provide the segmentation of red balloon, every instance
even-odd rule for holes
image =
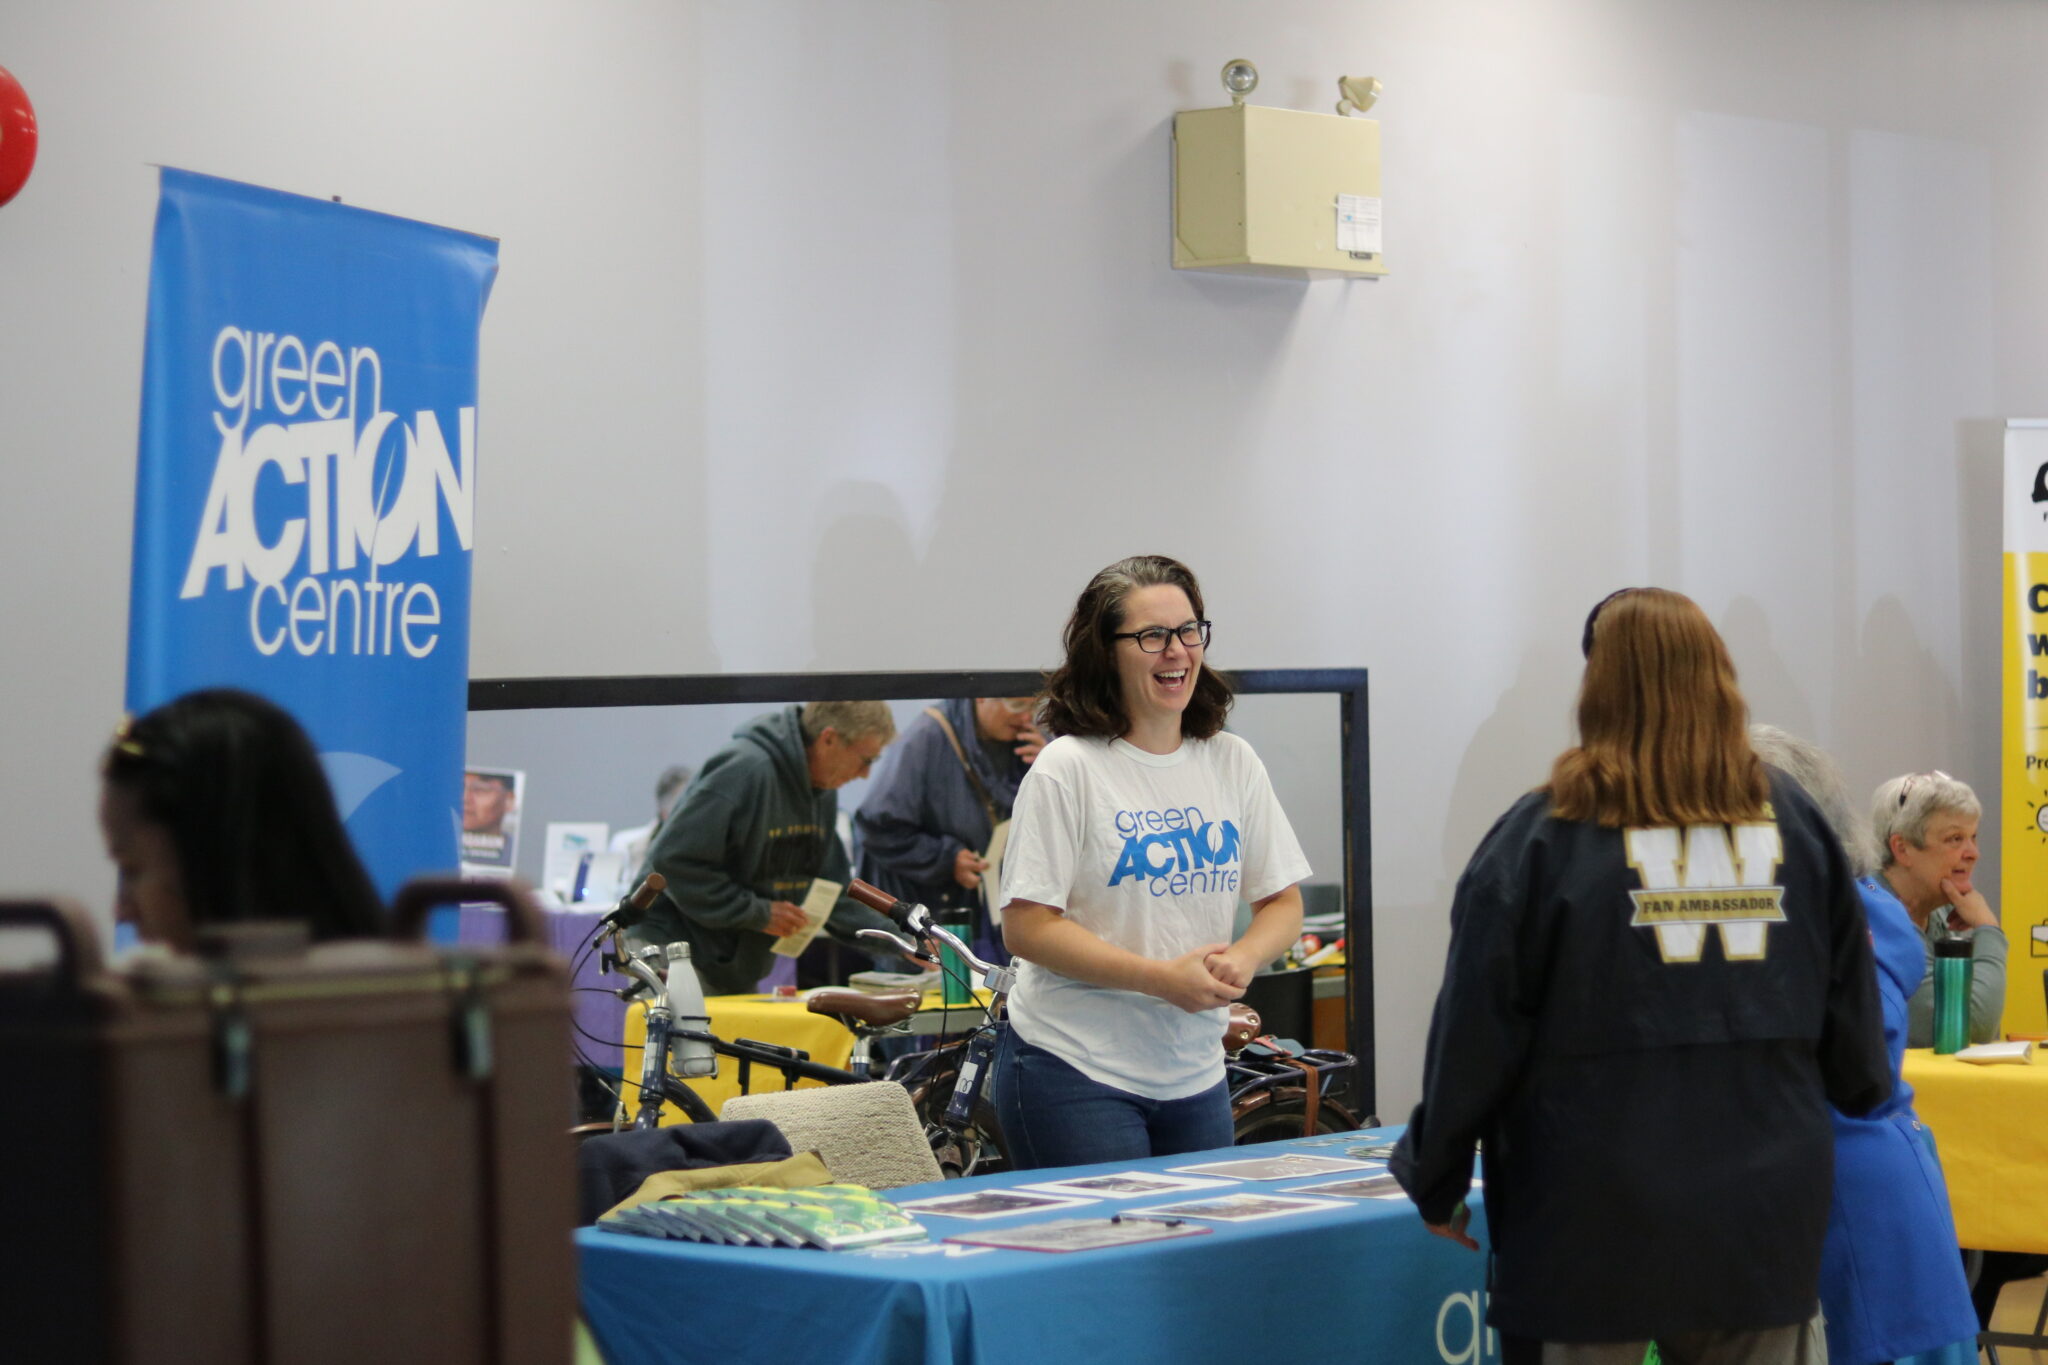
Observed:
[[[25,89],[7,69],[0,66],[0,207],[11,201],[26,183],[35,161],[38,137],[34,111]]]

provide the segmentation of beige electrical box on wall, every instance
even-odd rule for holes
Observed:
[[[1174,125],[1174,267],[1300,279],[1380,276],[1387,274],[1380,242],[1380,122],[1247,104],[1177,113]]]

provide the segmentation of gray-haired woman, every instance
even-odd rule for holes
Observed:
[[[1904,906],[1923,937],[1927,971],[1909,1001],[1908,1046],[1927,1047],[1933,1043],[1933,944],[1944,938],[1965,938],[1972,944],[1973,967],[1967,1029],[1972,1043],[1996,1039],[2003,1009],[2007,939],[1990,904],[1973,882],[1981,806],[1970,786],[1940,771],[1903,775],[1879,785],[1872,802],[1872,828],[1879,850],[1879,878]]]
[[[1912,1106],[1913,1090],[1898,1072],[1905,1043],[1908,998],[1924,976],[1924,945],[1905,908],[1869,874],[1874,862],[1868,829],[1854,813],[1838,769],[1822,750],[1773,726],[1752,725],[1749,736],[1758,756],[1806,790],[1838,838],[1859,881],[1883,1010],[1885,1046],[1896,1081],[1890,1098],[1868,1115],[1852,1118],[1838,1111],[1832,1115],[1835,1153],[1832,1199],[1819,1279],[1830,1365],[1865,1365],[1923,1357],[1945,1348],[1957,1360],[1972,1358],[1978,1328],[1956,1243],[1944,1175]]]

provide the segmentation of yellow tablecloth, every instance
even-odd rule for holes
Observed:
[[[810,1013],[803,999],[755,995],[708,997],[710,1031],[725,1041],[746,1039],[800,1049],[821,1065],[844,1068],[850,1060],[855,1040],[852,1033],[834,1019]],[[718,1077],[685,1082],[718,1113],[726,1100],[739,1093],[739,1064],[734,1058],[720,1056]],[[625,1023],[627,1079],[637,1080],[645,1034],[645,1006],[636,1004],[628,1008]],[[782,1073],[773,1067],[756,1064],[751,1069],[749,1088],[753,1093],[786,1089]],[[969,1028],[983,1016],[980,1008],[955,1006],[948,1027]],[[920,1011],[936,1014],[945,1009],[940,991],[927,992]],[[671,1105],[664,1105],[662,1123],[682,1122],[681,1114]],[[627,1087],[628,1109],[638,1109],[637,1090]],[[800,1080],[799,1089],[823,1082]],[[988,994],[984,991],[977,998],[985,1002]]]
[[[852,1034],[835,1020],[807,1012],[804,1000],[750,995],[707,998],[711,1032],[724,1040],[748,1039],[801,1049],[819,1064],[844,1068],[850,1059],[854,1042]],[[717,1077],[685,1082],[717,1112],[726,1100],[740,1093],[738,1082],[739,1062],[729,1057],[719,1057]],[[628,1009],[625,1026],[627,1079],[638,1078],[645,1033],[645,1007],[637,1004]],[[750,1090],[757,1092],[786,1089],[781,1072],[757,1064],[751,1068]],[[662,1123],[682,1122],[681,1115],[673,1106],[664,1106]],[[629,1107],[638,1108],[637,1092],[627,1089]],[[821,1084],[813,1081],[799,1081],[800,1086]]]
[[[2007,1251],[2048,1252],[2048,1056],[2039,1055],[2033,1064],[1974,1065],[1915,1048],[1904,1053],[1903,1076],[1914,1087],[1916,1112],[1933,1130],[1938,1143],[1960,1244],[1967,1247]]]

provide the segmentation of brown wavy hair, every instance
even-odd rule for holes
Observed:
[[[1206,619],[1201,591],[1192,570],[1178,561],[1158,554],[1125,558],[1097,572],[1080,595],[1064,632],[1065,663],[1047,677],[1039,719],[1052,734],[1111,739],[1122,736],[1131,726],[1122,699],[1113,635],[1124,627],[1124,604],[1132,591],[1153,586],[1175,586],[1185,593],[1198,619]],[[1205,656],[1180,724],[1183,737],[1209,739],[1223,729],[1234,697],[1228,679],[1210,667]]]
[[[1661,588],[1628,589],[1602,603],[1588,623],[1590,646],[1576,713],[1581,742],[1556,759],[1547,788],[1558,817],[1610,826],[1654,826],[1739,822],[1758,818],[1768,798],[1768,778],[1747,734],[1747,710],[1727,648],[1702,610],[1687,597]]]

